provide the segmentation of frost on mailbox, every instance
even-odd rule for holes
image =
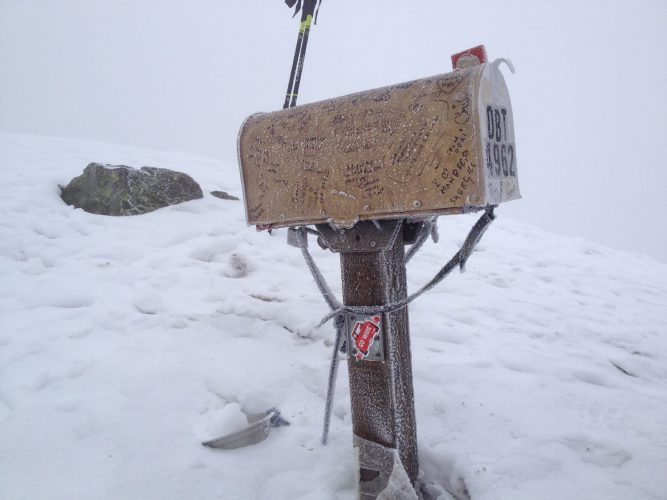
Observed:
[[[359,220],[411,217],[417,218],[428,215],[464,213],[519,198],[513,119],[508,91],[499,67],[502,59],[449,73],[274,112],[249,116],[241,128],[238,146],[248,224],[275,227],[306,225],[327,222],[348,228]]]

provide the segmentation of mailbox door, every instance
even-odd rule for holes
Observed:
[[[513,114],[508,91],[502,74],[499,69],[501,63],[506,62],[513,72],[511,64],[505,60],[499,59],[490,64],[486,64],[482,70],[479,89],[479,98],[478,117],[482,136],[480,156],[484,163],[484,179],[485,197],[487,204],[492,205],[520,198],[518,179]]]

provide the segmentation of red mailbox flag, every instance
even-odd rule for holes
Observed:
[[[460,67],[467,67],[478,64],[482,64],[487,62],[487,57],[486,50],[484,45],[480,45],[455,54],[451,56],[452,64],[453,69],[457,69]],[[477,62],[471,61],[472,57],[477,60]],[[461,59],[461,66],[459,66],[459,62]],[[462,64],[467,61],[467,64]]]

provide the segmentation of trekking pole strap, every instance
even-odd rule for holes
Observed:
[[[304,0],[303,2],[302,19],[300,20],[304,21],[308,15],[313,16],[314,14],[315,24],[316,24],[318,15],[322,0]],[[302,8],[302,0],[285,0],[285,2],[290,8],[296,5],[295,10],[292,17],[296,16]],[[315,7],[317,4],[317,8]]]

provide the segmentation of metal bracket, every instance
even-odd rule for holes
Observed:
[[[327,224],[318,224],[316,227],[329,249],[335,252],[357,253],[382,251],[388,249],[393,245],[398,233],[402,226],[402,220],[396,220],[372,221],[363,221],[359,222],[349,229],[336,229]]]
[[[406,220],[404,227],[404,245],[410,245],[415,243],[423,227],[424,223],[423,221],[410,221]]]
[[[287,233],[287,245],[298,248],[308,248],[307,235],[299,232],[304,231],[302,228],[290,227]]]

